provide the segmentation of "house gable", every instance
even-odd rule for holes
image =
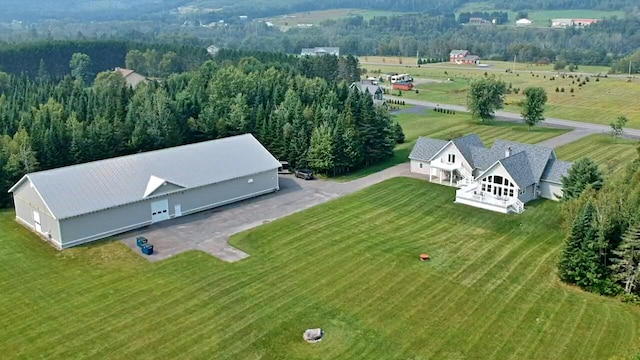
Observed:
[[[437,162],[439,161],[443,163],[454,164],[458,164],[464,167],[470,171],[472,170],[471,165],[467,159],[465,158],[463,154],[454,143],[453,141],[449,141],[442,149],[431,158],[430,162]]]
[[[481,182],[490,176],[500,176],[507,179],[510,183],[515,184],[516,190],[520,190],[521,188],[517,183],[509,172],[500,161],[497,161],[484,172],[477,177],[476,180],[477,182]]]

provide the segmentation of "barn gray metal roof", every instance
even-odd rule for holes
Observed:
[[[25,179],[29,179],[57,219],[62,219],[119,206],[143,200],[152,176],[188,189],[217,183],[276,169],[281,165],[251,134],[237,136],[136,154],[28,174],[9,191],[13,192]]]
[[[430,161],[433,156],[439,151],[447,144],[449,143],[448,141],[437,139],[425,137],[419,137],[410,154],[409,159],[421,161]]]

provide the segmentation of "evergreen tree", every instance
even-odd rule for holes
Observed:
[[[603,176],[597,164],[592,160],[588,158],[582,158],[575,162],[566,176],[562,178],[562,187],[563,185],[562,199],[566,200],[578,198],[585,189],[590,186],[596,190],[599,190],[603,184]]]
[[[640,277],[640,227],[636,226],[631,226],[624,235],[621,242],[618,247],[613,253],[616,257],[611,259],[613,264],[610,267],[613,272],[613,280],[623,283],[625,293],[629,294],[635,289]]]
[[[322,173],[327,173],[334,168],[334,159],[333,138],[331,130],[328,125],[329,124],[324,123],[314,129],[311,137],[309,150],[307,160],[310,167],[315,170]]]

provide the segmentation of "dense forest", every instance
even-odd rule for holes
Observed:
[[[156,55],[174,53],[183,65],[184,69],[192,69],[198,66],[207,59],[208,55],[205,48],[185,45],[171,44],[155,44],[118,40],[96,40],[52,41],[43,40],[18,44],[0,44],[0,71],[13,74],[24,74],[31,77],[37,76],[38,72],[44,71],[53,78],[60,78],[69,73],[69,60],[74,53],[85,53],[92,59],[90,71],[95,74],[106,69],[125,66],[125,55],[132,50],[146,51],[150,50],[155,51]],[[157,62],[163,61],[160,57]]]
[[[640,148],[638,148],[638,158],[623,171],[606,177],[594,162],[588,159],[583,159],[576,162],[563,182],[563,207],[568,235],[558,264],[559,276],[565,282],[579,286],[586,290],[606,295],[623,295],[624,300],[640,304],[640,226]]]
[[[18,2],[5,0],[2,4],[3,10],[0,14],[0,20],[10,21],[16,19],[35,21],[46,19],[71,19],[89,21],[142,20],[165,21],[174,21],[184,16],[174,10],[181,6],[194,5],[204,9],[213,9],[217,11],[203,11],[205,18],[215,20],[224,19],[228,20],[239,15],[246,15],[254,18],[275,16],[290,13],[343,8],[352,8],[407,12],[421,12],[433,15],[441,15],[455,12],[464,5],[470,3],[480,3],[484,6],[491,6],[495,9],[510,10],[549,10],[572,9],[621,10],[631,11],[639,7],[636,0],[464,0],[438,0],[434,1],[422,0],[327,0],[323,1],[305,0],[206,0],[195,1],[183,0],[141,0],[137,1],[111,0],[107,2],[99,0],[55,0],[49,1],[26,0]]]
[[[288,161],[295,167],[307,166],[330,175],[339,174],[376,163],[390,156],[396,140],[403,138],[402,131],[385,108],[374,106],[371,96],[350,89],[349,85],[360,77],[357,60],[352,57],[336,57],[300,58],[278,54],[244,53],[223,50],[215,60],[209,60],[194,71],[175,74],[160,82],[150,82],[133,89],[126,86],[122,76],[112,71],[99,72],[92,84],[86,84],[81,66],[73,69],[74,77],[68,75],[58,82],[50,81],[50,77],[40,76],[34,80],[24,76],[0,74],[0,204],[7,207],[11,202],[6,190],[25,173],[122,155],[251,132],[277,157]],[[73,59],[89,61],[87,54],[74,54]]]

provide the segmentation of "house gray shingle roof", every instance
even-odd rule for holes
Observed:
[[[424,137],[419,137],[410,154],[409,159],[421,161],[430,161],[432,157],[446,145],[448,141],[443,140]]]
[[[372,94],[372,96],[378,92],[383,92],[383,90],[379,85],[375,85],[368,81],[363,81],[359,82],[355,82],[350,86],[357,88],[360,92],[365,93],[367,90],[371,96]]]
[[[537,182],[537,180],[532,173],[526,152],[519,152],[506,158],[500,160],[500,162],[508,173],[509,173],[518,186],[522,189],[526,188],[528,186]]]
[[[462,55],[468,53],[468,50],[453,50],[450,52],[450,56]]]
[[[29,179],[41,195],[57,219],[63,219],[143,200],[151,175],[189,189],[229,180],[279,168],[280,164],[251,134],[237,136],[136,154],[28,174],[9,191],[14,190],[25,178]]]
[[[484,148],[484,145],[481,140],[477,134],[472,134],[464,136],[451,140],[458,149],[467,162],[471,165],[472,169],[474,167],[473,160],[472,152],[471,148],[475,147]]]
[[[511,150],[511,154],[513,154],[524,151],[526,153],[531,169],[532,174],[535,179],[539,180],[548,162],[552,157],[555,158],[553,149],[541,146],[521,143],[503,140],[496,140],[491,149],[496,151],[498,155],[503,153],[502,158],[509,147]]]
[[[548,163],[542,175],[541,179],[544,180],[557,183],[562,183],[562,177],[568,174],[569,170],[572,166],[572,163],[555,159]]]
[[[324,54],[339,56],[340,51],[338,47],[317,47],[313,48],[302,48],[301,53],[301,55],[309,55],[313,56],[318,55],[326,55]]]

